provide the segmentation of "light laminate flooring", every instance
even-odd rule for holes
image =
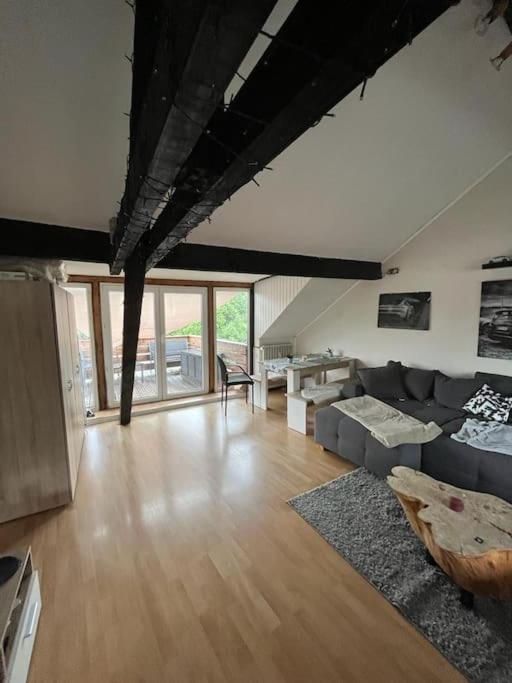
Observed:
[[[41,571],[44,604],[28,683],[52,683],[277,682],[446,683],[464,680],[412,626],[285,503],[290,497],[351,470],[351,465],[333,454],[322,452],[312,439],[286,429],[283,393],[271,392],[271,411],[256,411],[253,416],[243,400],[230,401],[226,420],[218,403],[134,418],[129,428],[111,422],[87,428],[75,503],[67,507],[0,525],[0,549],[31,543],[36,567]]]

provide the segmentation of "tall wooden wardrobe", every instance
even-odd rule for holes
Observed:
[[[84,433],[85,414],[80,377],[80,360],[76,329],[73,296],[60,287],[43,281],[20,281],[0,280],[0,522],[56,507],[70,502],[74,497]]]

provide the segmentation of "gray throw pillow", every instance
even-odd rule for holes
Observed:
[[[483,384],[482,380],[478,378],[451,378],[439,372],[436,375],[434,385],[434,395],[435,401],[441,405],[451,408],[458,409],[462,409],[466,402],[480,389]]]
[[[382,367],[359,369],[357,373],[366,393],[369,395],[382,400],[393,399],[404,400],[408,398],[407,393],[403,384],[400,368],[395,365]]]
[[[388,361],[388,367],[397,366],[401,369],[403,382],[405,388],[409,396],[417,400],[422,402],[432,397],[435,377],[437,371],[433,370],[428,370],[416,368],[411,368],[403,365],[398,361]]]

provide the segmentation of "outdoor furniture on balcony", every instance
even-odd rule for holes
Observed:
[[[187,336],[178,336],[174,337],[166,338],[165,345],[166,367],[176,367],[181,365],[181,351],[187,351],[189,347],[189,340]],[[148,343],[150,356],[153,361],[156,359],[156,342],[153,340]]]
[[[194,379],[199,382],[202,382],[203,374],[203,363],[202,354],[200,349],[191,348],[186,351],[181,351],[180,355],[181,359],[181,375],[184,377],[188,377]]]

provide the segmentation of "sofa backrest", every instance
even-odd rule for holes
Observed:
[[[510,376],[495,374],[492,373],[476,372],[475,377],[484,383],[489,385],[493,391],[500,393],[505,396],[512,396],[512,377]]]
[[[458,409],[462,409],[465,404],[483,385],[484,381],[477,377],[473,378],[452,378],[447,376],[440,372],[438,372],[435,379],[434,390],[434,398],[436,403],[449,408]]]
[[[425,401],[432,397],[434,388],[434,381],[437,371],[435,370],[428,370],[408,367],[403,365],[398,361],[388,361],[387,366],[390,367],[397,366],[401,369],[402,380],[408,395],[412,398],[419,401]]]

